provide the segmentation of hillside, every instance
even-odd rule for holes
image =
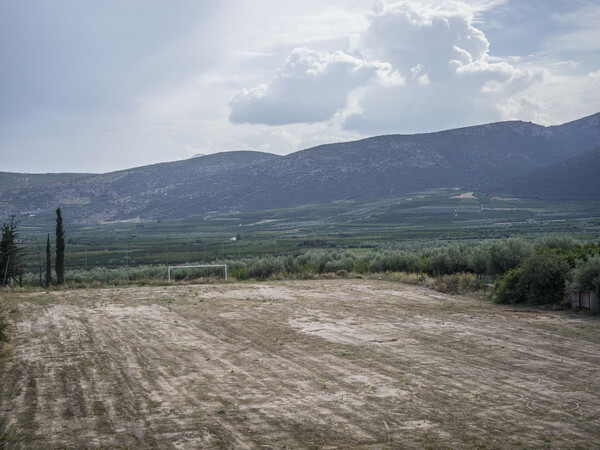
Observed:
[[[6,191],[51,183],[76,179],[92,175],[91,174],[79,173],[64,173],[52,174],[54,173],[42,174],[16,173],[6,172],[0,172],[0,191]]]
[[[550,165],[511,179],[498,188],[507,194],[526,197],[556,200],[600,200],[600,148]]]
[[[265,209],[339,200],[372,199],[443,187],[459,187],[490,192],[499,189],[503,191],[517,178],[532,173],[545,173],[551,184],[553,165],[569,161],[575,172],[577,164],[587,164],[576,157],[599,148],[600,142],[600,113],[592,116],[558,126],[548,127],[517,121],[503,122],[426,134],[381,136],[350,142],[324,145],[281,156],[256,152],[228,152],[170,163],[159,164],[78,179],[58,181],[39,186],[0,192],[0,215],[32,213],[53,209],[60,205],[70,207],[70,217],[79,222],[98,222],[139,218],[144,219],[178,218],[213,211]],[[518,184],[522,187],[519,195],[544,195],[545,190],[533,184]],[[584,185],[587,199],[598,193],[596,184]]]
[[[77,221],[94,223],[123,218],[144,217],[140,212],[146,210],[152,211],[155,204],[163,205],[158,214],[150,214],[146,217],[159,218],[169,210],[169,205],[174,199],[183,210],[187,209],[186,198],[196,196],[201,185],[208,180],[216,180],[226,178],[228,173],[235,173],[245,168],[278,157],[267,153],[238,151],[223,153],[168,163],[163,163],[87,177],[75,180],[63,180],[41,186],[30,187],[7,192],[0,192],[0,215],[32,213],[53,209],[60,205],[70,207],[73,211],[72,217]],[[201,189],[211,189],[217,192],[221,187],[217,180],[214,184],[204,185]]]

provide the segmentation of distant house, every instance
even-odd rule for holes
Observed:
[[[232,237],[228,239],[231,241],[236,241],[237,239],[237,237]]]

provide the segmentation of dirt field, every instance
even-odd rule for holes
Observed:
[[[106,447],[145,448],[413,448],[600,447],[600,320],[589,316],[502,307],[474,298],[443,295],[423,288],[373,280],[332,280],[242,284],[120,288],[25,294],[0,294],[12,326],[13,342],[3,370],[0,403],[0,448]]]

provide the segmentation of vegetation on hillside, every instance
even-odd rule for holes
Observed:
[[[386,279],[424,284],[446,292],[464,293],[478,289],[493,281],[493,296],[498,303],[515,304],[523,303],[535,305],[541,304],[556,305],[561,303],[569,288],[598,290],[600,283],[600,246],[595,243],[581,244],[568,236],[550,235],[532,243],[516,238],[496,240],[471,245],[453,244],[419,250],[369,249],[317,249],[304,251],[298,255],[272,255],[231,259],[217,259],[211,262],[227,264],[229,277],[239,280],[279,278],[313,278],[323,276],[367,276],[371,274],[385,275]],[[165,265],[141,265],[143,266],[114,268],[96,267],[90,270],[66,270],[65,280],[68,285],[74,286],[164,283],[167,271]],[[207,277],[222,277],[222,268],[182,268],[171,273],[174,281],[191,280]],[[35,286],[36,278],[34,273],[26,275],[25,282]]]

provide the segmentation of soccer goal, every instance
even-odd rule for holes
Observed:
[[[224,268],[224,278],[227,282],[227,265],[223,264],[224,265],[184,265],[168,266],[168,281],[170,284],[171,280],[171,272],[177,269],[190,268],[209,268],[220,267]]]

